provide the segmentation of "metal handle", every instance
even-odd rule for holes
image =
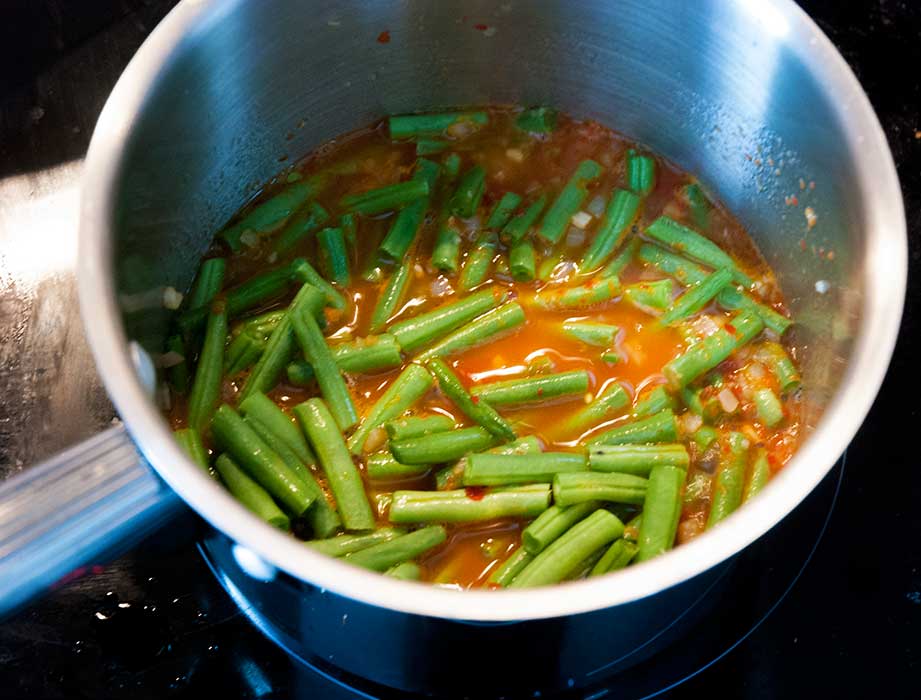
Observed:
[[[76,568],[138,541],[180,510],[182,501],[151,469],[134,445],[124,427],[118,425],[0,484],[0,615],[4,615],[43,591]]]

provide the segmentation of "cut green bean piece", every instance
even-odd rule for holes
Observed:
[[[608,348],[614,345],[620,328],[615,325],[590,321],[568,321],[563,323],[562,328],[564,334],[591,346]]]
[[[391,260],[402,262],[416,237],[430,203],[429,197],[419,199],[402,208],[395,218],[387,234],[378,247],[379,252]],[[417,162],[413,180],[423,181],[427,183],[430,192],[434,192],[438,177],[441,169],[438,164],[426,159],[420,158]]]
[[[432,264],[435,269],[444,273],[455,273],[459,266],[461,236],[454,226],[452,219],[443,222],[436,238],[431,258]]]
[[[420,365],[410,363],[383,393],[348,440],[348,447],[352,454],[358,455],[364,451],[364,446],[370,432],[387,421],[399,416],[429,391],[434,382],[430,373]]]
[[[357,218],[355,214],[349,213],[340,217],[338,226],[342,229],[344,238],[349,248],[354,254],[357,249]]]
[[[777,381],[782,394],[786,394],[799,388],[801,384],[801,377],[792,360],[785,350],[780,344],[772,342],[765,342],[755,349],[755,358],[767,366]]]
[[[255,392],[239,403],[239,408],[244,417],[256,419],[268,429],[276,439],[284,443],[288,448],[292,450],[300,461],[307,465],[316,464],[316,457],[310,449],[304,436],[292,419],[277,405],[263,393]]]
[[[278,528],[286,531],[290,529],[290,520],[272,499],[268,492],[252,479],[235,463],[224,453],[216,459],[216,470],[232,495],[259,518]]]
[[[635,418],[644,418],[660,412],[666,408],[677,409],[677,403],[674,398],[663,385],[659,385],[645,393],[641,399],[639,399],[635,405],[632,413]]]
[[[295,248],[312,233],[328,221],[329,217],[327,210],[318,203],[313,202],[293,216],[287,223],[273,245],[273,251],[279,255],[283,255]]]
[[[506,486],[533,483],[550,483],[557,473],[585,471],[588,467],[586,456],[582,453],[549,452],[531,455],[516,455],[472,454],[468,457],[463,479],[464,486]]]
[[[487,279],[492,261],[495,255],[498,244],[498,236],[493,230],[486,230],[478,236],[474,244],[474,248],[468,253],[459,278],[458,286],[461,291],[468,291],[481,284]]]
[[[734,317],[729,324],[688,347],[685,352],[669,361],[663,368],[663,373],[673,388],[680,389],[712,369],[728,358],[734,351],[748,342],[760,333],[764,326],[760,317],[754,311],[743,311]]]
[[[647,479],[629,474],[592,472],[565,472],[556,474],[553,480],[553,497],[555,505],[566,506],[593,500],[638,505],[644,502],[647,486]]]
[[[297,517],[304,515],[315,501],[315,495],[305,483],[230,406],[224,404],[215,412],[211,425],[212,433],[217,444],[225,450],[246,472],[290,513]]]
[[[174,437],[186,453],[197,465],[210,474],[212,474],[209,455],[202,442],[199,432],[190,428],[183,428],[174,432]]]
[[[309,314],[294,314],[291,319],[294,333],[304,355],[304,359],[313,367],[320,390],[341,431],[345,431],[356,425],[358,421],[357,411],[341,372],[314,317]]]
[[[586,308],[612,300],[620,293],[621,289],[619,281],[616,277],[598,277],[578,286],[570,287],[557,286],[545,288],[533,296],[534,304],[540,308],[552,310],[574,310]]]
[[[565,508],[554,504],[540,515],[521,532],[522,546],[529,554],[537,555],[564,533],[577,523],[599,508],[601,504],[592,500]]]
[[[680,467],[686,470],[689,465],[689,455],[683,444],[660,444],[656,445],[640,444],[621,444],[619,445],[592,445],[588,452],[589,468],[594,471],[626,473],[638,476],[648,477],[651,470],[656,466],[667,465]]]
[[[344,236],[341,228],[325,228],[317,233],[317,240],[319,248],[321,265],[326,277],[340,286],[345,287],[350,283],[350,276],[349,265]]]
[[[188,425],[195,430],[201,431],[205,429],[219,399],[223,368],[224,346],[227,334],[227,311],[223,306],[218,310],[211,313],[208,319],[203,346],[200,354],[188,400]]]
[[[428,436],[434,433],[442,432],[454,429],[456,425],[453,419],[448,416],[440,414],[425,416],[414,416],[390,420],[384,425],[390,440],[401,440]]]
[[[423,179],[411,179],[364,192],[347,195],[342,198],[339,203],[340,207],[347,212],[355,212],[365,215],[372,215],[398,209],[428,195],[430,191],[428,182]]]
[[[557,110],[549,107],[537,107],[524,110],[516,119],[516,127],[525,132],[548,134],[555,130],[558,116]]]
[[[487,402],[471,396],[451,368],[441,359],[436,357],[426,362],[426,367],[437,380],[441,390],[447,398],[469,418],[480,425],[497,438],[503,441],[510,441],[516,438],[515,432],[509,423],[498,414]]]
[[[274,230],[306,202],[310,198],[317,195],[326,183],[326,176],[315,176],[306,180],[293,183],[254,208],[237,223],[222,230],[219,234],[228,244],[234,252],[238,252],[242,246],[244,234],[250,232],[258,236]]]
[[[290,287],[291,275],[290,268],[286,266],[256,276],[235,288],[228,290],[224,296],[225,307],[229,318],[233,318],[254,307],[261,305],[285,292]],[[183,333],[187,335],[195,331],[205,323],[210,312],[210,304],[186,310],[177,318],[177,324]]]
[[[410,281],[413,264],[412,259],[408,258],[401,263],[393,272],[387,284],[377,302],[373,311],[369,328],[371,333],[379,333],[384,329],[389,321],[396,313],[405,296]]]
[[[733,271],[733,279],[747,288],[752,285],[752,280],[741,271],[733,259],[716,244],[704,236],[666,216],[660,216],[646,228],[645,233],[657,242],[715,269],[728,268]]]
[[[366,462],[366,471],[369,479],[376,480],[388,480],[412,478],[424,475],[432,466],[428,464],[409,465],[397,461],[389,451],[370,454]]]
[[[626,286],[624,290],[624,298],[638,308],[648,313],[665,310],[672,303],[673,287],[672,279],[663,279],[654,281],[640,282]]]
[[[593,400],[564,421],[560,428],[560,432],[567,435],[580,434],[593,427],[615,416],[629,403],[629,396],[621,385],[613,382],[606,386],[600,394]]]
[[[445,357],[471,349],[488,341],[492,341],[502,334],[512,330],[525,322],[526,318],[522,307],[516,302],[508,302],[483,314],[471,322],[459,328],[422,352],[418,357],[421,362],[437,357]]]
[[[636,256],[640,261],[652,266],[674,278],[681,284],[688,287],[698,284],[708,277],[709,273],[705,268],[690,260],[658,246],[645,243],[639,246]]]
[[[630,189],[634,192],[642,196],[646,196],[654,189],[656,180],[654,159],[650,156],[640,154],[634,149],[629,149],[627,153],[627,179]]]
[[[488,580],[489,583],[498,586],[508,586],[517,575],[533,560],[534,556],[527,552],[523,547],[519,547],[491,574]]]
[[[612,277],[617,278],[620,274],[633,259],[640,244],[640,239],[636,237],[629,237],[620,252],[615,255],[611,260],[598,274],[602,278],[608,278]]]
[[[211,258],[202,262],[192,287],[185,301],[187,308],[192,309],[207,306],[217,295],[222,290],[227,261],[223,258]]]
[[[312,367],[306,360],[294,360],[286,366],[286,376],[289,383],[295,386],[303,387],[309,385],[315,381],[315,375]]]
[[[418,139],[416,142],[416,155],[419,156],[437,154],[447,149],[451,144],[446,141],[435,139]]]
[[[718,431],[710,426],[704,425],[694,432],[692,437],[697,446],[700,451],[706,451],[718,438]]]
[[[771,477],[771,470],[766,448],[757,448],[752,466],[744,488],[742,501],[746,502],[758,494],[767,484]]]
[[[385,527],[366,534],[354,535],[344,534],[330,538],[313,540],[306,542],[307,546],[314,550],[333,557],[341,557],[384,542],[389,542],[406,533],[405,528],[391,527]]]
[[[711,207],[709,202],[700,187],[697,183],[690,183],[683,188],[683,193],[688,205],[692,220],[697,228],[704,230],[709,229],[710,213]]]
[[[541,586],[560,582],[564,580],[580,567],[585,560],[593,553],[622,536],[624,529],[623,523],[614,515],[608,511],[599,509],[569,529],[533,559],[515,578],[510,585],[514,588]]]
[[[731,432],[726,441],[728,445],[728,457],[724,453],[712,490],[710,511],[706,525],[708,530],[727,517],[738,508],[742,501],[744,493],[744,485],[749,453],[749,440],[743,433]]]
[[[342,371],[361,373],[397,367],[402,364],[401,348],[392,334],[385,333],[378,335],[372,335],[356,339],[352,341],[338,344],[331,347],[332,355],[337,365]]]
[[[411,352],[422,346],[440,339],[445,335],[504,302],[508,296],[508,291],[500,287],[491,287],[474,293],[468,296],[412,318],[392,324],[388,330],[394,337],[404,351]]]
[[[485,190],[486,171],[481,165],[475,165],[466,172],[460,179],[456,189],[448,203],[447,209],[450,214],[466,219],[471,217],[476,213]]]
[[[578,265],[580,272],[586,273],[595,269],[603,264],[613,253],[619,249],[636,219],[639,211],[641,200],[637,195],[626,190],[619,189],[614,191],[609,201],[604,215],[591,244]]]
[[[773,428],[783,421],[784,417],[783,408],[779,399],[772,389],[768,388],[761,388],[754,392],[753,401],[755,405],[758,417],[761,422],[768,427]]]
[[[463,476],[467,462],[467,458],[462,458],[455,463],[442,468],[435,474],[436,488],[440,490],[448,490],[460,487],[463,481]],[[541,452],[541,444],[535,436],[531,435],[507,444],[498,446],[486,451],[490,454],[501,454],[514,455],[535,454]]]
[[[417,564],[413,562],[404,562],[387,569],[384,573],[386,576],[400,580],[411,581],[417,581],[421,579],[422,573],[421,567]]]
[[[402,115],[389,117],[388,122],[391,139],[411,138],[421,136],[439,136],[453,127],[465,124],[477,127],[485,125],[490,121],[486,112],[453,112],[455,113]]]
[[[523,239],[543,211],[547,201],[547,196],[543,195],[533,202],[523,211],[518,214],[505,224],[500,235],[501,240],[509,245],[513,245]]]
[[[513,192],[506,192],[496,204],[486,221],[486,228],[497,231],[503,228],[509,221],[515,211],[521,203],[522,199],[519,195]]]
[[[187,357],[188,352],[184,341],[180,334],[175,334],[168,338],[166,344],[166,351],[173,354],[181,359],[171,366],[168,370],[169,381],[172,389],[179,394],[186,394],[189,388],[189,367],[190,363]]]
[[[758,302],[749,294],[733,286],[726,286],[717,296],[717,302],[722,308],[730,310],[744,309],[755,311],[762,319],[766,327],[781,336],[793,325],[793,321],[775,310],[766,304]]]
[[[478,397],[494,407],[546,401],[567,396],[583,396],[588,391],[590,379],[588,372],[584,370],[574,370],[560,373],[474,385],[470,391],[470,395]]]
[[[500,518],[534,518],[548,508],[550,500],[550,489],[545,483],[535,485],[493,489],[483,494],[470,494],[467,490],[439,491],[395,491],[389,512],[390,521],[396,523],[411,523],[444,522],[449,523],[485,521]]]
[[[413,559],[444,542],[448,536],[443,526],[433,525],[400,536],[392,540],[376,544],[348,555],[345,560],[355,565],[378,572],[383,572],[397,565]]]
[[[681,513],[682,503],[682,489],[686,476],[686,469],[669,465],[661,465],[651,468],[643,510],[643,517],[639,532],[637,562],[646,561],[673,548]]]
[[[257,337],[249,331],[245,331],[236,336],[227,347],[224,356],[224,374],[228,376],[234,376],[247,369],[257,362],[266,347],[267,342],[265,338]]]
[[[452,153],[446,156],[442,164],[445,180],[449,183],[454,181],[459,174],[461,162],[460,156],[456,153]]]
[[[508,255],[509,259],[509,265],[512,276],[517,282],[526,282],[534,280],[537,274],[536,263],[536,252],[532,243],[529,239],[524,238],[511,245]]]
[[[638,551],[637,545],[625,539],[618,539],[608,548],[589,573],[589,577],[592,577],[620,570],[629,565],[636,555]]]
[[[291,266],[292,275],[302,283],[308,283],[315,287],[324,294],[327,305],[335,309],[342,310],[346,308],[347,304],[347,300],[345,296],[325,279],[303,258],[299,258],[292,261]]]
[[[338,510],[346,529],[351,530],[369,530],[374,528],[374,519],[359,471],[353,462],[344,442],[331,412],[322,400],[315,398],[301,403],[293,409],[296,418],[311,444],[326,475],[337,504]]]
[[[480,451],[495,445],[496,437],[479,426],[431,434],[433,435],[390,442],[391,451],[397,460],[406,464],[433,464],[454,461],[470,453]]]
[[[675,300],[658,321],[663,326],[672,325],[677,321],[682,320],[697,313],[713,300],[720,291],[730,283],[733,272],[725,267],[714,272],[699,283],[691,287]]]
[[[674,413],[671,409],[666,409],[658,413],[643,419],[636,420],[618,426],[594,436],[588,441],[588,445],[609,445],[651,443],[668,443],[675,442],[678,436],[677,423]]]
[[[568,225],[572,216],[578,211],[587,196],[587,185],[597,179],[603,171],[601,166],[593,160],[584,160],[577,167],[575,172],[546,212],[538,228],[538,234],[545,240],[551,243],[556,243],[560,240]]]

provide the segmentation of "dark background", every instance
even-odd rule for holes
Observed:
[[[919,420],[916,359],[919,351],[918,286],[921,258],[918,242],[921,202],[921,6],[889,0],[800,2],[838,46],[869,94],[885,130],[899,171],[908,215],[911,271],[905,317],[894,359],[879,398],[849,451],[848,470],[827,530],[807,568],[785,600],[763,624],[721,660],[669,693],[667,697],[813,698],[918,697],[921,678],[921,473],[912,436]],[[16,248],[15,232],[3,232],[4,213],[17,189],[4,188],[3,178],[21,176],[28,197],[75,184],[96,117],[122,68],[173,2],[152,0],[6,1],[0,5],[0,475],[5,476],[101,428],[113,415],[99,391],[76,317],[72,273],[58,269],[38,282],[28,282],[6,255]],[[232,697],[290,696],[295,674],[292,662],[247,623],[219,587],[194,548],[199,522],[189,515],[118,560],[89,567],[83,574],[0,626],[0,697],[190,697],[213,691]],[[72,223],[26,232],[56,246],[74,234]],[[300,684],[308,697],[332,697],[329,686]],[[42,415],[66,409],[70,414],[64,426],[42,419]],[[78,396],[61,403],[61,390],[79,386]],[[55,167],[53,178],[28,175]],[[51,309],[59,299],[64,311]]]

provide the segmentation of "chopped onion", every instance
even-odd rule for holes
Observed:
[[[506,156],[511,160],[515,162],[519,163],[523,162],[524,158],[524,153],[520,149],[514,148],[510,148],[506,150]]]
[[[564,281],[572,275],[576,270],[575,262],[570,261],[565,261],[558,264],[553,270],[550,277],[551,281],[558,282]]]
[[[473,133],[476,129],[476,125],[468,119],[462,119],[449,126],[446,130],[447,135],[453,138],[463,138]]]
[[[368,451],[375,451],[384,444],[387,438],[386,432],[382,426],[378,426],[371,430],[368,434],[365,444],[365,449]]]
[[[571,223],[579,229],[585,229],[592,220],[592,215],[585,211],[579,211],[571,217]]]
[[[748,373],[752,379],[763,379],[766,375],[765,368],[761,363],[757,362],[753,362],[748,365]]]
[[[163,306],[168,309],[175,310],[179,308],[184,298],[183,294],[179,292],[171,286],[169,286],[163,289]]]
[[[581,228],[579,228],[572,226],[568,229],[565,241],[566,246],[571,247],[577,247],[583,244],[585,240],[585,231]]]
[[[267,257],[267,261],[270,263],[274,263],[276,262],[278,258],[278,254],[276,251],[272,251]]]
[[[177,365],[184,361],[185,357],[179,353],[174,351],[171,351],[155,356],[155,366],[162,368],[169,368]]]
[[[251,230],[247,230],[241,234],[240,238],[240,242],[244,245],[251,248],[257,246],[259,242],[259,236],[256,232]]]
[[[171,393],[167,384],[162,382],[157,385],[155,393],[155,401],[160,409],[166,411],[170,410],[171,406]]]
[[[591,199],[586,208],[586,210],[597,218],[603,214],[605,207],[605,200],[601,195],[597,195]]]
[[[686,412],[679,417],[684,432],[688,434],[696,432],[703,424],[703,420],[701,416],[690,412]]]
[[[718,395],[718,399],[723,410],[728,413],[733,413],[739,408],[739,401],[730,388],[723,388]]]
[[[720,329],[720,326],[712,316],[705,314],[697,317],[691,321],[691,325],[697,335],[701,337],[706,337],[711,335]]]
[[[444,275],[440,275],[431,283],[431,288],[432,294],[438,297],[444,296],[453,292],[453,289],[449,280]]]

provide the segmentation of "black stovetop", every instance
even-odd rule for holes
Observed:
[[[672,648],[662,662],[696,674],[664,697],[828,698],[917,697],[921,671],[921,473],[907,438],[919,421],[917,371],[921,249],[921,7],[894,0],[805,0],[801,3],[842,51],[870,96],[888,136],[902,183],[909,223],[911,273],[903,328],[889,374],[874,408],[850,448],[844,477],[837,469],[820,489],[822,520],[798,531],[795,521],[780,537],[809,536],[808,555],[838,490],[824,533],[804,570],[792,554],[788,567],[764,571],[753,553],[739,566],[745,590],[729,618],[715,620]],[[93,372],[76,317],[71,258],[34,276],[16,261],[16,232],[4,231],[4,196],[30,197],[46,218],[34,233],[67,250],[75,231],[72,216],[79,168],[96,116],[123,66],[174,0],[86,0],[72,6],[50,0],[8,0],[0,11],[0,288],[0,477],[99,429],[112,415]],[[201,524],[191,513],[113,562],[98,562],[0,626],[0,697],[125,698],[199,697],[212,691],[228,697],[353,697],[349,692],[297,665],[249,624],[213,578],[195,545]]]

